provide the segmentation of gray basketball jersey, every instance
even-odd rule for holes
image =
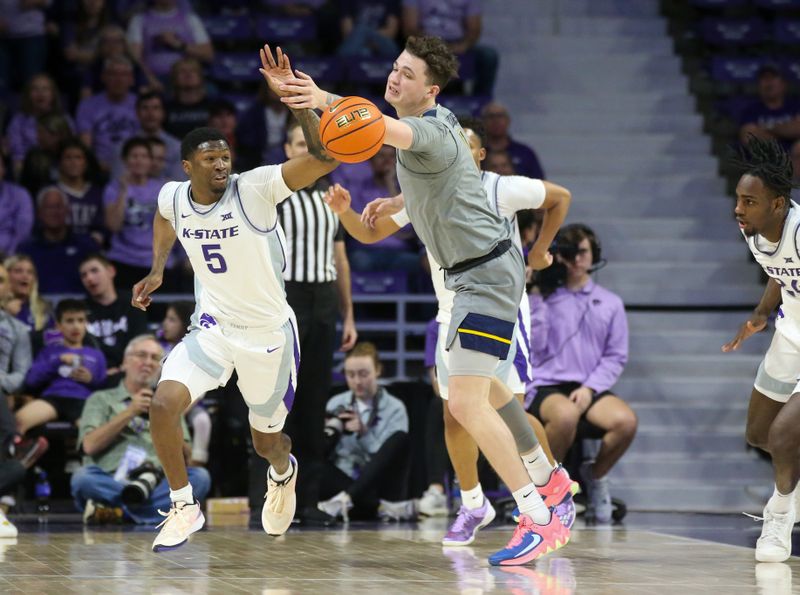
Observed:
[[[413,129],[414,140],[410,150],[397,150],[397,174],[410,220],[415,230],[435,260],[447,269],[460,262],[486,255],[500,242],[511,238],[511,227],[507,219],[494,212],[488,204],[479,171],[470,152],[468,141],[455,116],[446,108],[436,106],[419,117],[406,117],[401,119]]]

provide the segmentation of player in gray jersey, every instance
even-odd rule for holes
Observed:
[[[740,228],[755,258],[770,277],[761,300],[751,316],[741,327],[736,337],[721,349],[726,352],[738,349],[742,341],[765,328],[769,316],[781,302],[772,342],[759,368],[750,399],[746,432],[747,442],[772,454],[776,489],[764,508],[762,533],[756,544],[755,557],[759,562],[782,562],[790,558],[792,546],[792,530],[797,517],[796,502],[800,463],[797,452],[800,448],[800,330],[800,299],[790,263],[799,263],[800,206],[790,200],[793,172],[792,161],[777,141],[752,137],[742,158],[734,163],[745,170],[737,185],[735,215]]]
[[[456,294],[445,345],[449,353],[449,400],[451,413],[469,433],[511,491],[522,514],[511,542],[489,558],[491,565],[522,565],[566,544],[570,531],[545,506],[517,453],[512,433],[490,403],[490,393],[503,394],[505,402],[514,402],[507,387],[493,378],[498,359],[506,359],[513,339],[517,310],[524,287],[525,265],[520,251],[512,245],[510,223],[490,208],[465,135],[454,114],[435,103],[440,91],[457,73],[458,61],[440,37],[411,37],[394,64],[386,82],[385,100],[396,109],[399,120],[385,115],[386,129],[385,143],[397,148],[397,174],[411,223],[435,260],[446,270],[446,287]],[[291,107],[323,109],[336,98],[318,88],[311,78],[299,72],[293,77],[287,57],[278,50],[278,63],[289,71],[279,90],[293,94],[281,100]],[[529,253],[528,265],[537,271],[550,265],[553,257],[542,247]]]

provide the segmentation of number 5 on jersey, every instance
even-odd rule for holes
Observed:
[[[203,255],[208,268],[214,274],[227,272],[227,265],[221,253],[221,244],[203,244],[202,249]]]

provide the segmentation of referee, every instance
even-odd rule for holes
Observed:
[[[343,320],[341,351],[349,351],[357,341],[351,294],[350,268],[345,249],[344,231],[337,217],[324,202],[323,196],[329,184],[323,177],[314,185],[296,192],[278,205],[279,222],[286,236],[286,265],[284,276],[288,302],[297,317],[301,355],[294,405],[288,417],[285,432],[292,437],[292,449],[302,463],[304,471],[299,474],[297,488],[298,504],[296,518],[303,525],[330,525],[337,521],[317,508],[319,497],[319,480],[324,463],[324,434],[325,406],[329,397],[336,336],[337,309]],[[284,147],[287,158],[297,157],[308,150],[298,121],[292,118],[287,126],[287,141]]]

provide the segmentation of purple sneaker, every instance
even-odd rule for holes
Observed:
[[[476,532],[491,523],[494,519],[496,515],[495,511],[489,500],[484,497],[484,502],[482,506],[476,509],[469,509],[462,505],[459,510],[456,519],[442,540],[443,546],[465,546],[471,544],[474,540]]]

